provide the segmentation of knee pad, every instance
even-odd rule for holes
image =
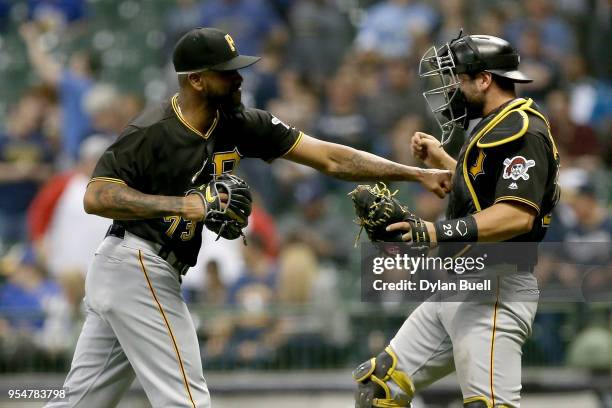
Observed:
[[[375,407],[386,408],[396,408],[411,407],[410,402],[414,394],[415,390],[411,380],[407,374],[396,369],[397,361],[397,357],[390,347],[386,347],[386,349],[377,356],[361,364],[353,371],[352,376],[358,384],[358,388],[355,394],[356,408],[371,408]],[[390,382],[395,384],[405,393],[406,397],[399,400],[393,399],[389,384]]]

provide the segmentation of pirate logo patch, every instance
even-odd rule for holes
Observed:
[[[529,176],[527,173],[529,168],[535,166],[535,160],[528,160],[521,156],[516,156],[512,158],[506,158],[503,163],[504,165],[503,178],[505,179],[520,180],[518,179],[528,180]]]

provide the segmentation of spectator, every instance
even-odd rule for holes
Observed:
[[[321,268],[316,255],[309,245],[298,241],[287,243],[281,252],[279,266],[278,302],[283,308],[280,325],[285,338],[279,354],[286,355],[291,367],[310,368],[328,365],[335,360],[334,354],[340,352],[351,336],[346,316],[337,301],[335,271]]]
[[[197,263],[184,277],[182,286],[189,294],[189,298],[199,298],[207,296],[209,281],[211,277],[227,288],[238,279],[244,267],[244,261],[242,257],[236,257],[235,253],[241,253],[243,244],[241,239],[230,241],[222,239],[216,241],[216,234],[205,229],[203,233],[203,240],[209,251],[200,251]],[[271,260],[275,259],[278,253],[280,243],[275,221],[260,203],[258,191],[253,191],[254,201],[247,231],[248,234],[255,234],[261,238],[266,256]],[[209,284],[216,285],[213,281]]]
[[[289,59],[291,64],[301,75],[308,75],[311,82],[320,87],[325,79],[333,75],[339,64],[344,52],[352,40],[353,34],[348,18],[338,10],[338,3],[330,0],[299,0],[292,6],[289,18],[290,26],[292,30],[291,43],[289,49]]]
[[[315,94],[304,78],[294,71],[290,70],[284,70],[279,73],[279,94],[278,98],[270,100],[266,109],[278,117],[282,117],[285,122],[308,133],[313,130],[318,116],[319,104]],[[298,165],[292,162],[282,160],[274,162],[270,170],[277,183],[260,183],[255,186],[267,200],[266,203],[272,211],[278,211],[291,206],[291,200],[269,200],[268,197],[291,197],[295,184],[300,180],[310,177],[317,173],[309,167]],[[254,164],[247,170],[251,171]]]
[[[176,0],[174,5],[168,11],[165,17],[165,32],[169,36],[165,43],[168,45],[173,45],[189,30],[200,25],[201,16],[200,11],[202,7],[202,0]],[[170,55],[172,50],[167,48],[167,54]]]
[[[6,283],[0,285],[0,315],[8,322],[9,331],[6,335],[16,337],[20,343],[18,349],[22,350],[23,354],[31,354],[32,350],[51,355],[61,352],[69,345],[66,334],[71,328],[71,316],[68,312],[68,305],[59,285],[46,277],[38,265],[32,248],[18,249],[20,259],[5,270],[8,274]],[[26,353],[29,346],[30,350]]]
[[[564,74],[569,83],[569,98],[571,102],[570,114],[573,121],[581,125],[589,125],[596,129],[605,130],[612,120],[612,86],[609,81],[600,80],[592,76],[591,72],[586,60],[581,56],[577,54],[572,54],[567,57],[563,64]],[[602,133],[604,136],[608,133]]]
[[[612,219],[597,197],[595,187],[592,181],[586,179],[579,181],[574,191],[573,187],[564,187],[563,200],[557,208],[551,223],[551,236],[546,238],[549,243],[561,242],[561,246],[545,245],[535,273],[545,289],[552,286],[557,286],[577,291],[585,284],[591,285],[599,276],[598,272],[590,270],[601,265],[607,265],[612,259],[609,248],[612,237]],[[584,274],[588,272],[592,275],[589,278]]]
[[[328,141],[347,145],[358,149],[369,150],[371,146],[371,126],[365,114],[359,109],[360,107],[357,83],[357,78],[344,76],[335,76],[328,84],[326,90],[326,99],[328,103],[319,117],[315,129],[315,133],[322,139]]]
[[[582,163],[585,164],[585,158],[591,162],[591,170],[594,170],[600,162],[599,157],[602,147],[591,126],[578,124],[573,121],[570,112],[570,103],[568,95],[563,91],[557,90],[549,93],[547,97],[547,101],[546,105],[548,109],[551,131],[560,150],[565,165],[571,165],[576,158],[583,158]]]
[[[85,290],[84,289],[85,278],[80,270],[67,270],[60,274],[57,280],[57,282],[60,286],[68,307],[66,311],[66,317],[75,322],[79,321],[83,317],[83,302]],[[76,345],[77,336],[80,334],[79,327],[75,327],[76,325],[72,327],[78,330],[71,333],[63,333],[64,335],[69,334],[73,334],[72,344]]]
[[[456,37],[461,26],[469,33],[482,33],[509,38],[521,53],[521,65],[536,82],[519,88],[523,96],[533,97],[547,112],[561,158],[562,200],[554,212],[536,271],[544,299],[609,299],[610,276],[607,270],[592,268],[588,274],[575,264],[595,258],[599,264],[609,258],[612,143],[612,89],[610,81],[610,2],[605,0],[447,1],[387,0],[176,0],[149,9],[137,1],[35,0],[0,0],[0,70],[4,79],[0,109],[0,240],[13,245],[30,235],[44,270],[33,271],[28,265],[12,266],[0,279],[2,301],[21,302],[41,319],[0,319],[0,353],[19,360],[43,357],[70,346],[73,326],[65,321],[79,319],[84,271],[97,244],[89,241],[105,233],[99,218],[82,215],[81,193],[89,174],[80,155],[93,131],[115,136],[141,104],[138,94],[153,98],[165,92],[157,62],[166,60],[169,46],[187,30],[202,24],[228,28],[243,54],[263,55],[263,59],[250,70],[242,85],[245,104],[267,109],[308,133],[320,133],[331,140],[344,137],[404,164],[414,163],[407,140],[415,129],[432,127],[415,69],[427,43],[436,38],[439,45]],[[242,240],[226,241],[207,231],[203,234],[209,251],[201,251],[199,262],[182,280],[185,298],[203,305],[217,316],[213,321],[194,313],[194,323],[206,340],[205,364],[253,366],[271,364],[321,368],[334,363],[351,336],[338,286],[345,285],[352,297],[359,294],[356,276],[345,268],[358,268],[358,257],[352,245],[359,228],[351,223],[353,212],[345,195],[355,184],[325,185],[306,167],[280,160],[268,167],[244,159],[239,170],[257,193],[248,231],[261,237],[258,252],[272,269],[278,262],[278,276],[265,279],[244,274],[258,263],[235,254],[243,248]],[[569,347],[566,334],[576,318],[562,310],[542,310],[536,317],[534,335],[538,363],[574,365],[609,345],[609,328],[586,328]],[[370,316],[352,321],[364,348],[379,349],[385,345],[389,323]],[[442,202],[418,188],[406,188],[397,193],[400,200],[425,218],[437,218]],[[25,282],[46,282],[48,272],[62,295],[38,306]],[[97,55],[81,47],[91,41],[95,49],[106,50],[104,71],[98,71]],[[127,60],[120,55],[128,39],[143,45]],[[130,64],[142,58],[152,61],[133,77]],[[137,18],[139,25],[111,24],[116,17]],[[38,78],[49,91],[30,90],[30,80]],[[20,31],[27,48],[19,50],[13,34]],[[572,185],[565,182],[569,173],[583,173]],[[279,214],[280,236],[268,214]],[[357,132],[345,131],[361,121],[367,125]],[[28,229],[24,228],[24,210],[29,202]],[[239,315],[236,319],[230,306],[230,293]],[[459,145],[452,142],[444,148],[459,152]],[[271,310],[279,304],[283,312],[277,317]],[[236,301],[237,285],[246,296]],[[66,171],[54,176],[57,163]],[[243,324],[252,315],[258,324]]]
[[[325,97],[327,104],[323,109],[315,125],[315,133],[320,139],[353,147],[360,150],[371,151],[373,141],[376,136],[373,132],[372,126],[365,113],[360,99],[358,83],[359,79],[356,75],[338,73],[327,84]],[[328,190],[343,191],[350,191],[352,184],[346,181],[331,179],[324,179]],[[321,177],[317,173],[316,177]]]
[[[184,276],[182,286],[185,289],[195,292],[201,292],[203,288],[206,288],[207,282],[206,265],[213,260],[217,265],[220,278],[224,285],[230,286],[239,278],[244,267],[244,261],[242,257],[234,255],[240,252],[243,244],[241,239],[231,241],[222,239],[216,240],[217,235],[205,228],[202,236],[203,244],[209,250],[205,251],[200,251],[196,265]]]
[[[206,266],[207,287],[204,293],[204,297],[201,301],[201,303],[206,305],[221,306],[225,304],[227,300],[227,289],[222,280],[219,271],[218,264],[214,261],[210,261]]]
[[[132,116],[136,114],[133,110],[124,110],[124,96],[117,91],[114,86],[106,84],[100,84],[92,87],[90,91],[85,95],[84,102],[85,111],[91,119],[93,129],[102,134],[115,137],[119,135]],[[138,105],[134,108],[139,109]]]
[[[11,110],[8,120],[6,134],[0,134],[0,246],[21,241],[25,238],[25,225],[26,209],[36,193],[40,183],[47,179],[51,175],[53,159],[51,147],[41,133],[40,127],[43,119],[44,111],[44,101],[34,91],[24,95]]]
[[[319,272],[319,266],[317,257],[311,246],[301,243],[292,243],[283,249],[280,262],[279,272],[278,299],[281,304],[292,305],[307,305],[313,300],[313,291]]]
[[[255,106],[269,111],[278,117],[282,117],[286,123],[301,129],[305,132],[312,128],[318,111],[318,102],[311,86],[307,83],[305,75],[299,75],[297,71],[286,69],[282,70],[284,56],[281,48],[272,44],[265,46],[263,59],[253,67],[251,78],[253,86],[253,96]],[[312,169],[305,167],[301,169],[293,163],[286,161],[276,161],[273,166],[261,166],[257,161],[247,160],[241,163],[241,174],[255,190],[259,192],[262,200],[262,206],[271,211],[276,211],[286,204],[280,199],[281,193],[277,183],[269,183],[279,173],[282,179],[301,176],[301,170],[311,173]]]
[[[609,40],[612,36],[612,26],[610,23],[610,15],[612,12],[612,4],[608,1],[586,1],[586,5],[583,10],[582,19],[583,25],[581,27],[586,33],[584,40],[586,47],[586,55],[590,66],[592,66],[594,74],[599,78],[609,78],[612,74],[612,66],[610,62],[612,59],[612,52],[609,46]]]
[[[263,241],[265,254],[270,260],[275,260],[278,255],[280,244],[280,239],[278,231],[277,232],[276,222],[270,213],[261,205],[257,203],[262,201],[257,199],[260,195],[255,192],[255,200],[252,207],[252,212],[250,216],[248,230],[249,234],[254,234],[260,237]]]
[[[48,28],[55,29],[52,31],[60,31],[68,25],[76,22],[82,19],[86,13],[86,0],[28,0],[28,5],[29,17],[33,20],[37,21],[40,25]]]
[[[439,199],[428,191],[419,186],[415,186],[414,200],[415,204],[415,213],[424,219],[439,220],[444,216],[445,208],[445,202]]]
[[[333,197],[328,195],[322,180],[316,176],[303,181],[296,186],[294,193],[296,204],[299,209],[299,213],[291,213],[286,215],[281,222],[285,242],[299,241],[306,244],[314,253],[322,261],[334,264],[345,265],[348,259],[349,252],[353,246],[354,236],[346,232],[345,226],[352,220],[342,213]]]
[[[269,45],[262,50],[262,58],[258,64],[254,65],[252,69],[254,72],[252,76],[254,106],[261,109],[265,109],[269,102],[274,99],[279,97],[280,91],[279,76],[279,72],[284,63],[284,56],[283,51],[280,47],[276,47]]]
[[[89,51],[81,50],[72,54],[68,65],[64,68],[44,47],[40,39],[41,32],[35,23],[26,23],[20,27],[20,32],[26,46],[29,59],[34,70],[45,84],[55,87],[58,92],[63,117],[62,124],[62,153],[66,162],[77,161],[80,143],[91,131],[91,119],[85,111],[83,104],[84,97],[94,84],[94,79],[99,68],[99,62],[97,56]]]
[[[94,168],[99,158],[111,143],[109,138],[99,135],[95,135],[86,139],[81,145],[79,162],[73,169],[57,175],[44,186],[33,201],[29,211],[29,226],[30,236],[51,275],[57,277],[67,271],[77,270],[84,276],[92,259],[92,256],[110,224],[109,220],[99,217],[86,214],[83,207],[83,197],[88,183]]]
[[[250,234],[247,238],[248,245],[243,247],[243,254],[245,265],[243,270],[237,281],[229,287],[228,300],[230,304],[246,308],[248,310],[251,306],[258,311],[262,310],[263,305],[268,304],[274,299],[273,290],[276,285],[277,272],[275,266],[265,254],[265,244],[263,239],[257,235]]]
[[[383,57],[395,58],[400,57],[408,57],[413,54],[415,38],[425,33],[431,33],[438,22],[437,12],[428,5],[412,0],[386,0],[369,7],[359,28],[355,42],[356,48],[361,52],[378,54]]]
[[[560,85],[560,71],[558,67],[558,63],[547,55],[543,47],[542,41],[537,27],[526,27],[521,34],[518,46],[521,57],[521,69],[528,76],[533,79],[533,83],[522,84],[517,88],[522,96],[533,98],[539,105],[544,102],[546,94]]]
[[[276,349],[283,340],[283,336],[279,329],[278,321],[270,312],[270,308],[276,299],[276,292],[277,268],[265,255],[264,243],[262,239],[256,235],[248,235],[249,245],[243,248],[245,266],[242,274],[236,282],[228,289],[228,305],[234,307],[237,313],[230,323],[224,318],[226,322],[213,324],[214,329],[210,334],[210,339],[205,346],[205,355],[211,365],[218,364],[243,367],[258,367],[270,362],[274,358]]]
[[[215,27],[230,33],[236,44],[240,44],[240,53],[247,55],[259,55],[264,44],[269,42],[283,44],[287,42],[287,30],[274,9],[267,0],[220,0],[218,1],[204,1],[201,10],[201,16],[200,25],[208,27]]]
[[[227,303],[227,286],[223,281],[218,261],[210,259],[204,266],[203,279],[198,282],[203,286],[196,286],[193,280],[189,285],[182,285],[182,292],[186,303],[195,303],[205,307],[221,308]],[[197,271],[191,271],[194,275]]]
[[[466,3],[464,0],[448,0],[444,2],[444,6],[439,8],[441,15],[441,21],[442,23],[440,28],[436,30],[439,43],[444,43],[449,41],[452,39],[457,37],[459,29],[462,27],[466,27],[466,18],[467,4],[474,4],[471,2]],[[477,33],[485,33],[490,35],[494,35],[486,31]],[[432,40],[427,42],[431,44]]]
[[[539,39],[542,45],[542,49],[546,56],[558,62],[562,62],[565,56],[573,52],[576,48],[576,39],[571,27],[556,13],[554,4],[549,0],[531,0],[523,3],[525,10],[518,18],[509,22],[505,28],[505,32],[503,37],[513,44],[519,44],[522,35],[528,27],[539,27]]]
[[[476,20],[476,28],[473,32],[482,33],[487,33],[485,34],[503,38],[503,29],[505,22],[504,14],[500,7],[490,7],[483,13],[480,8],[474,9],[477,13],[474,17]]]
[[[612,218],[607,210],[601,203],[597,197],[595,185],[590,181],[579,186],[578,190],[573,198],[571,199],[570,204],[576,216],[576,225],[569,228],[567,232],[564,240],[567,244],[565,246],[567,255],[577,262],[586,262],[593,261],[606,262],[610,260],[612,255],[609,251],[609,245],[612,241]],[[574,245],[577,243],[582,243],[586,244],[595,243],[609,244],[608,245]]]
[[[393,127],[388,134],[384,146],[381,140],[374,149],[379,148],[386,148],[385,156],[394,161],[404,164],[414,166],[421,166],[416,163],[411,151],[410,144],[410,140],[412,136],[416,131],[420,131],[425,128],[423,117],[415,114],[407,114],[394,123]]]
[[[313,128],[314,121],[318,112],[318,103],[315,95],[308,85],[304,77],[300,76],[297,72],[290,70],[285,70],[279,73],[279,97],[271,100],[266,108],[275,115],[282,118],[288,123],[307,132]]]
[[[595,185],[582,169],[571,174],[561,176],[563,191],[562,200],[553,216],[551,224],[551,237],[547,237],[547,242],[562,242],[562,246],[558,248],[554,246],[545,246],[545,252],[548,252],[547,256],[542,256],[537,268],[538,279],[544,282],[558,283],[567,288],[578,288],[583,278],[579,269],[580,265],[604,265],[612,260],[609,250],[609,246],[612,241],[612,218],[607,210],[598,199]],[[576,178],[575,185],[562,181]]]
[[[418,81],[418,77],[413,61],[404,59],[389,59],[383,62],[383,69],[380,80],[380,85],[375,94],[366,96],[366,109],[367,115],[373,127],[375,135],[387,135],[399,120],[406,115],[414,117],[426,117],[426,105]]]

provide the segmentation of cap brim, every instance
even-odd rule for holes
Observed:
[[[262,57],[243,55],[238,55],[230,60],[213,66],[208,69],[218,71],[226,71],[242,69],[254,64],[259,61]]]
[[[496,75],[507,78],[519,83],[528,83],[534,80],[530,78],[525,75],[525,74],[518,70],[507,71],[501,70],[486,70],[489,72]]]

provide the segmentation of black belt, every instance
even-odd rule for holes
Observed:
[[[174,251],[166,246],[159,244],[150,242],[151,246],[156,249],[156,254],[170,264],[173,268],[179,272],[179,276],[184,275],[187,271],[189,269],[190,265],[180,261],[177,257]],[[126,231],[124,227],[120,225],[115,224],[111,224],[105,236],[112,236],[117,238],[124,239]],[[139,237],[142,240],[149,241]],[[160,247],[158,251],[156,247]]]

